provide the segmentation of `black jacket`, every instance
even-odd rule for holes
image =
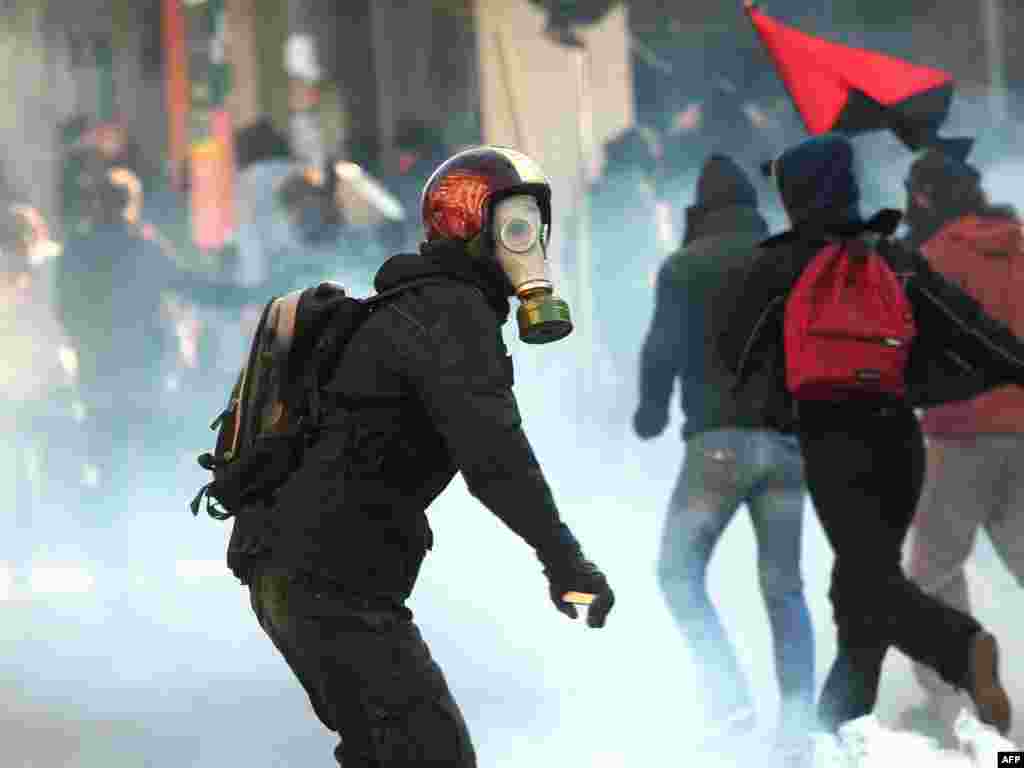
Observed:
[[[1024,345],[1007,328],[990,317],[974,299],[931,269],[922,254],[888,240],[899,222],[900,212],[885,210],[866,221],[859,216],[860,191],[854,168],[854,149],[847,138],[833,133],[806,139],[785,152],[773,163],[773,172],[785,209],[794,228],[763,243],[761,253],[725,308],[732,315],[719,341],[723,358],[738,377],[738,387],[743,387],[752,376],[762,383],[771,382],[781,392],[786,392],[783,346],[784,308],[792,287],[827,239],[868,237],[893,270],[902,278],[918,332],[910,352],[906,377],[906,404],[917,408],[968,399],[997,386],[1024,381]],[[787,398],[786,410],[792,415],[792,402]]]
[[[766,408],[766,403],[747,392],[741,399],[732,390],[736,379],[722,360],[715,342],[729,316],[721,310],[727,305],[730,290],[744,275],[757,254],[757,244],[767,233],[767,226],[755,207],[748,205],[736,205],[712,210],[696,207],[688,209],[687,244],[668,259],[658,275],[655,313],[642,350],[640,373],[641,407],[665,412],[676,380],[681,384],[681,403],[686,419],[683,431],[684,438],[713,429],[785,427],[770,419],[775,409]]]
[[[460,470],[471,493],[545,558],[556,558],[576,543],[560,520],[553,497],[523,429],[513,389],[512,365],[500,331],[510,311],[505,280],[472,259],[458,243],[425,246],[422,253],[394,256],[381,268],[374,285],[381,292],[411,280],[432,277],[439,282],[409,289],[378,307],[350,341],[325,396],[334,406],[329,429],[307,453],[302,466],[281,488],[271,509],[243,510],[236,521],[229,554],[259,556],[316,573],[351,593],[402,600],[412,592],[423,557],[433,542],[425,511]]]
[[[1006,383],[1024,383],[1024,344],[1003,325],[989,316],[974,299],[934,271],[920,253],[883,239],[877,246],[895,272],[902,277],[919,333],[912,346],[907,373],[907,403],[916,408],[969,399]],[[783,322],[785,304],[792,287],[825,241],[794,236],[766,245],[729,304],[730,320],[718,341],[723,359],[737,376],[740,389],[752,377],[767,377],[784,390]]]

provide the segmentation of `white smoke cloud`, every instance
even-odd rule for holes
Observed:
[[[641,444],[624,424],[635,399],[632,383],[598,380],[599,390],[582,399],[576,392],[578,349],[570,340],[537,350],[511,343],[517,362],[517,390],[526,427],[562,510],[587,552],[608,574],[618,600],[604,630],[570,622],[551,606],[539,564],[529,549],[467,493],[460,479],[435,503],[431,516],[437,539],[411,603],[420,626],[463,709],[484,766],[607,766],[681,764],[702,768],[716,764],[713,756],[699,763],[692,751],[704,733],[703,708],[692,659],[659,594],[655,578],[657,546],[668,497],[683,455],[678,408],[662,439]],[[6,603],[0,630],[0,703],[20,726],[0,729],[8,764],[163,768],[327,764],[336,739],[316,722],[301,688],[255,621],[244,591],[222,564],[227,527],[187,513],[187,503],[205,475],[194,466],[162,484],[146,482],[111,505],[112,524],[79,534],[73,493],[61,504],[36,510],[31,528],[17,537],[18,546],[56,553],[61,564],[74,554],[92,575],[88,591],[31,596],[32,567],[8,550],[7,593],[31,597]],[[757,583],[756,550],[749,520],[741,513],[722,539],[711,565],[708,584],[753,690],[765,740],[770,737],[778,704],[768,627]],[[1020,598],[1019,587],[988,556],[968,570],[978,615],[1005,643],[1004,663],[1012,692],[1024,692],[1024,671],[1017,661],[1020,614],[1006,608]],[[809,505],[806,516],[803,570],[816,635],[818,681],[824,677],[836,646],[826,593],[832,556]],[[877,204],[902,205],[902,179],[911,158],[882,136],[861,141],[879,177]],[[908,662],[894,651],[886,661],[878,712],[888,722],[919,698]],[[1014,202],[1023,195],[1024,159],[992,164],[986,179],[994,199]],[[195,455],[209,447],[206,425],[220,403],[205,402],[195,408],[196,429],[186,436]],[[9,496],[15,479],[5,461],[3,488]],[[775,230],[785,225],[777,209],[768,207]],[[649,305],[626,309],[649,314]]]

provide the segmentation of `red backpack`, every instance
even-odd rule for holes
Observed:
[[[802,273],[785,303],[784,342],[787,389],[799,400],[842,400],[860,394],[903,396],[905,392],[904,374],[911,343],[917,334],[912,309],[899,278],[880,254],[859,239],[826,245],[818,252]]]

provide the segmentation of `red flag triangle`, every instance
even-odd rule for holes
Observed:
[[[952,83],[951,75],[940,70],[917,65],[889,56],[817,38],[785,25],[770,17],[748,2],[746,8],[757,33],[767,50],[809,133],[820,134],[832,130],[842,115],[849,101],[851,91],[858,91],[879,105],[893,107],[910,98]]]

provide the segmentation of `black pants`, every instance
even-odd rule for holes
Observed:
[[[831,729],[874,710],[883,660],[889,647],[895,647],[914,660],[934,668],[949,684],[962,688],[967,686],[970,639],[981,627],[975,620],[926,594],[906,578],[901,565],[902,546],[915,511],[923,482],[925,467],[924,442],[913,410],[901,405],[874,403],[845,404],[801,403],[800,408],[800,439],[805,462],[806,482],[820,522],[835,554],[830,593],[837,633],[838,653],[822,690],[818,713],[824,727]]]
[[[305,689],[319,719],[342,738],[334,756],[344,768],[388,768],[428,766],[476,768],[476,758],[465,723],[442,674],[407,610],[400,607],[372,606],[326,590],[286,570],[266,567],[254,571],[249,578],[252,606],[261,625]]]

